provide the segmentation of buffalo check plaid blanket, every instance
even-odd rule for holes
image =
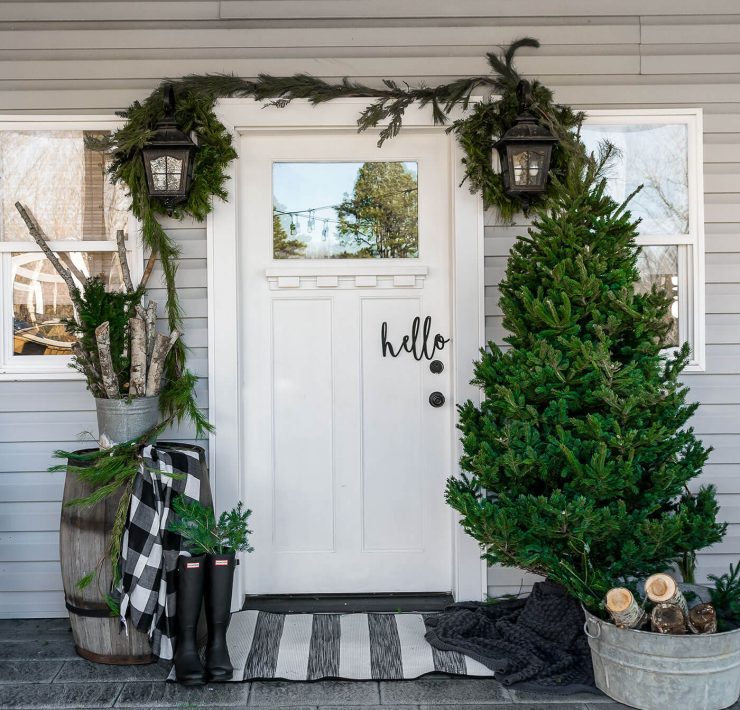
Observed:
[[[129,619],[137,629],[148,634],[154,656],[166,660],[173,659],[175,630],[176,569],[178,556],[183,555],[189,556],[178,534],[167,530],[172,515],[171,506],[174,496],[181,495],[194,500],[201,500],[201,485],[208,485],[198,448],[164,444],[145,446],[141,451],[139,473],[134,482],[128,518],[122,542],[120,597],[120,620],[125,629]]]

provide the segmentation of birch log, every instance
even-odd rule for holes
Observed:
[[[124,235],[124,231],[120,229],[116,231],[116,238],[118,257],[121,269],[122,278],[127,291],[130,293],[134,291],[133,283],[132,282],[127,258]]]
[[[109,322],[107,321],[100,325],[95,329],[95,333],[99,356],[101,376],[105,393],[108,398],[119,398],[119,393],[117,379],[114,370],[112,359],[110,341],[110,329]]]
[[[146,340],[146,327],[144,321],[139,317],[129,319],[130,341],[130,360],[131,362],[130,371],[129,395],[137,397],[146,395],[146,389],[147,349]]]
[[[71,348],[77,362],[82,369],[87,381],[90,390],[95,398],[105,397],[105,391],[102,385],[101,376],[89,353],[84,350],[78,341],[72,344]]]
[[[644,610],[638,605],[631,592],[625,588],[613,588],[606,594],[606,607],[612,618],[616,626],[623,628],[638,628],[642,626],[646,618]]]
[[[149,301],[146,311],[145,317],[146,329],[147,351],[147,363],[149,363],[151,359],[153,351],[156,335],[157,302]]]
[[[706,603],[701,603],[696,605],[689,610],[689,616],[687,621],[689,629],[695,634],[714,633],[717,631],[717,618],[715,609],[712,604]]]
[[[149,366],[147,377],[146,392],[146,396],[155,396],[160,393],[161,385],[161,381],[164,369],[165,360],[170,350],[181,334],[177,330],[173,330],[169,337],[159,334],[156,335],[155,342]]]
[[[69,270],[73,276],[78,280],[81,285],[84,285],[86,282],[88,277],[77,268],[72,260],[71,256],[63,252],[59,252],[59,258]]]
[[[687,633],[686,616],[680,607],[674,604],[662,603],[658,603],[653,609],[651,615],[651,627],[654,632],[662,634],[674,634],[678,635]]]
[[[157,259],[158,253],[157,251],[152,251],[147,261],[139,286],[139,288],[145,287],[150,277],[154,267]]]
[[[34,240],[41,249],[53,267],[65,282],[71,294],[77,287],[69,271],[67,271],[47,243],[46,236],[33,215],[22,203],[16,201],[15,206],[25,223],[30,234]]]
[[[656,604],[671,604],[679,607],[683,613],[684,617],[688,617],[688,605],[674,578],[667,574],[661,573],[650,576],[645,583],[645,593],[652,602]]]

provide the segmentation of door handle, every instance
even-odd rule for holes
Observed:
[[[444,365],[442,361],[438,360],[433,360],[430,364],[430,371],[435,374],[441,373],[444,369]]]
[[[437,408],[443,406],[445,402],[445,397],[440,391],[435,391],[430,394],[429,398],[429,402],[431,406]]]

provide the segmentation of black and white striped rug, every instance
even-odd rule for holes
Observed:
[[[424,615],[416,613],[285,614],[249,610],[233,613],[227,636],[231,659],[235,670],[233,681],[260,679],[279,679],[301,681],[334,678],[358,680],[388,680],[411,679],[435,672],[474,676],[494,676],[493,672],[478,662],[457,652],[441,651],[434,648],[425,640]]]

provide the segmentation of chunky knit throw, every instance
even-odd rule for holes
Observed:
[[[430,616],[425,619],[427,630],[426,639],[434,647],[441,650],[457,651],[469,656],[496,672],[494,676],[506,686],[518,689],[560,694],[586,691],[600,693],[595,687],[590,650],[583,630],[584,614],[578,601],[568,595],[559,585],[546,581],[535,584],[529,597],[485,604],[469,602],[452,605],[439,615]]]

